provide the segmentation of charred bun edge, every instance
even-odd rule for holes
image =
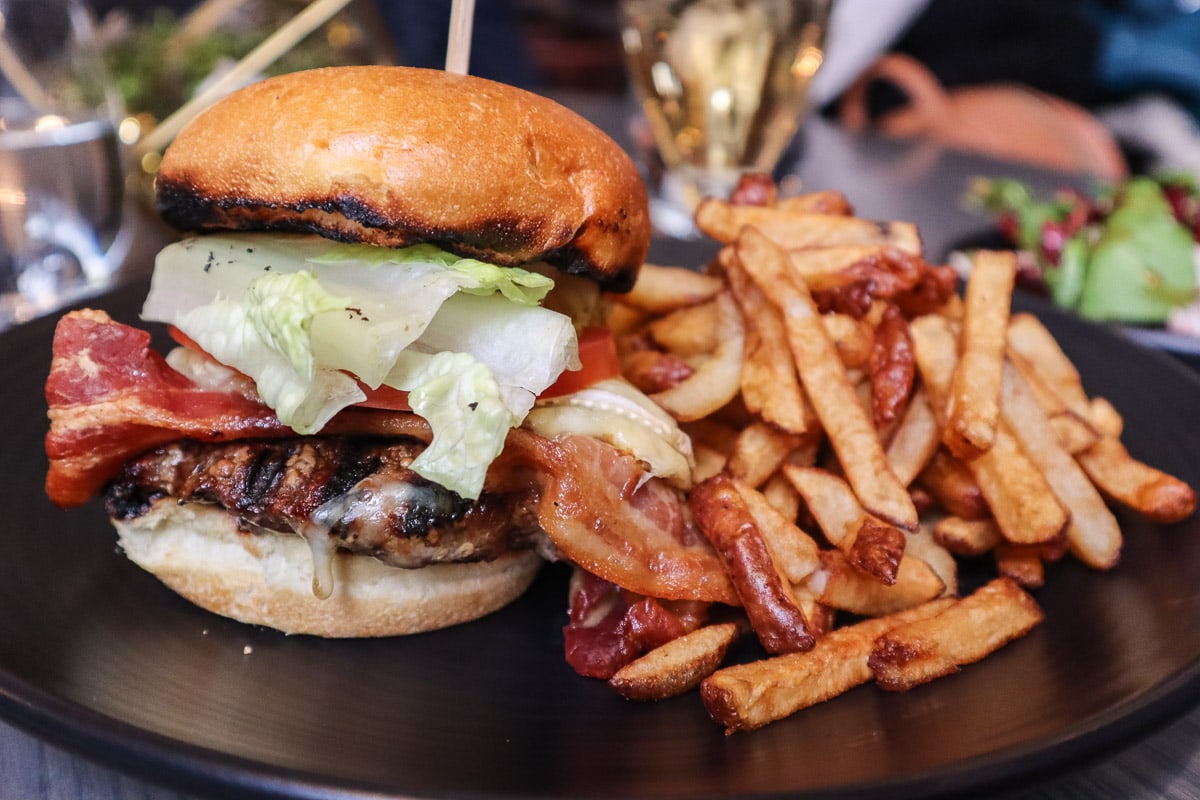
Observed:
[[[593,279],[607,292],[625,293],[632,288],[644,257],[601,271],[586,251],[574,243],[589,230],[589,222],[571,236],[568,244],[547,251],[539,250],[535,236],[521,234],[521,220],[491,220],[470,229],[452,231],[424,228],[389,219],[358,198],[346,196],[304,203],[282,204],[238,198],[210,199],[198,193],[193,183],[159,179],[156,189],[159,217],[179,230],[202,231],[268,231],[319,235],[335,241],[397,248],[426,242],[462,257],[477,258],[503,266],[518,266],[534,261],[544,261],[568,274]],[[592,224],[620,236],[621,222]],[[623,208],[617,215],[627,217]]]

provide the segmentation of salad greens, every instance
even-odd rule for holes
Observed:
[[[1046,199],[1036,198],[1027,185],[1007,179],[980,179],[970,188],[969,203],[995,217],[1003,234],[1024,254],[1025,284],[1041,285],[1058,304],[1092,320],[1143,325],[1164,325],[1173,310],[1193,302],[1197,295],[1196,243],[1200,229],[1200,194],[1191,178],[1180,177],[1134,177],[1118,185],[1102,187],[1091,196],[1065,189]]]

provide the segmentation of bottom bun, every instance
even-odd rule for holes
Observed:
[[[529,587],[543,560],[533,551],[522,551],[488,562],[431,565],[417,570],[387,566],[373,557],[338,551],[332,557],[333,592],[323,600],[313,592],[313,552],[299,535],[239,532],[234,516],[217,507],[179,503],[168,498],[157,502],[149,512],[132,520],[113,520],[126,556],[185,598],[206,610],[247,623],[267,626],[288,633],[335,637],[377,637],[416,633],[451,626],[478,618],[511,603]]]

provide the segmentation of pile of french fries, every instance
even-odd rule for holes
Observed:
[[[739,595],[745,619],[709,624],[644,655],[615,674],[609,685],[631,699],[662,699],[697,688],[710,715],[730,733],[759,727],[872,680],[886,690],[906,690],[977,661],[1038,625],[1044,614],[1029,592],[1043,584],[1047,565],[1069,554],[1095,570],[1117,564],[1123,537],[1110,500],[1165,524],[1193,514],[1196,494],[1185,483],[1131,457],[1120,442],[1122,418],[1104,398],[1087,396],[1076,369],[1038,318],[1010,312],[1016,265],[1011,252],[979,252],[961,294],[955,277],[924,261],[919,232],[910,224],[859,219],[841,193],[823,192],[782,199],[759,178],[749,204],[710,198],[695,213],[698,227],[721,245],[718,258],[704,270],[648,265],[630,294],[612,297],[611,322],[626,376],[680,421],[693,440],[697,471],[689,502],[696,524],[712,543]],[[768,656],[752,663],[721,666],[733,641],[751,630]],[[960,593],[960,558],[987,564],[981,585]]]

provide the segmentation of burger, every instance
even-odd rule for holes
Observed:
[[[546,559],[570,561],[628,589],[659,597],[706,601],[732,596],[714,555],[687,535],[681,496],[690,479],[691,447],[672,419],[620,377],[611,335],[603,327],[605,293],[629,290],[647,253],[650,231],[645,190],[629,157],[596,127],[547,98],[475,77],[402,67],[344,67],[299,72],[262,81],[226,97],[196,118],[166,150],[156,182],[158,212],[186,235],[159,252],[141,319],[175,341],[165,356],[152,347],[151,332],[89,309],[68,313],[58,324],[46,390],[49,409],[47,494],[62,507],[76,506],[101,496],[125,554],[187,600],[218,614],[284,631],[334,637],[399,635],[462,624],[508,604],[524,591]]]

